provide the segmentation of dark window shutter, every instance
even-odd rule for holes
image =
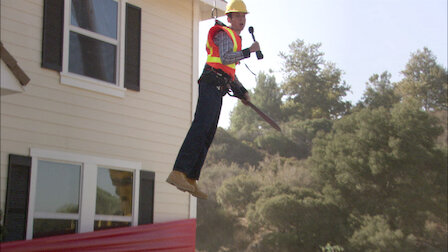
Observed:
[[[125,55],[124,78],[124,87],[131,90],[140,91],[140,60],[141,26],[141,8],[127,3],[126,6],[125,44]]]
[[[4,241],[24,240],[26,237],[27,215],[28,211],[29,183],[30,185],[31,157],[10,154],[9,157],[8,176],[7,184],[6,201],[4,219]]]
[[[42,53],[42,67],[58,71],[62,71],[62,59],[63,37],[64,0],[44,0],[43,28]]]
[[[153,223],[154,201],[154,189],[155,173],[150,171],[140,171],[140,180],[139,203],[139,213],[138,224],[140,225],[145,224],[149,224]]]

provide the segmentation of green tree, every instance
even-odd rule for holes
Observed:
[[[320,119],[296,120],[292,120],[283,124],[283,129],[282,133],[273,130],[265,132],[264,134],[257,137],[254,141],[256,147],[264,150],[273,155],[278,154],[284,157],[294,157],[300,159],[304,159],[311,155],[312,141],[319,131],[330,132],[332,125],[332,121],[324,118],[318,118]]]
[[[276,155],[272,156],[268,155],[262,162],[260,162],[257,168],[258,173],[257,174],[263,182],[263,188],[259,190],[262,192],[271,185],[275,188],[280,188],[280,185],[289,186],[299,186],[306,188],[312,188],[314,183],[312,175],[307,163],[306,160],[299,160],[295,158],[287,158]]]
[[[275,76],[267,74],[260,72],[257,77],[257,85],[254,90],[253,95],[252,102],[263,111],[268,114],[275,120],[282,120],[281,112],[282,98],[282,94],[280,88],[275,80]],[[261,118],[257,117],[259,121],[264,122]]]
[[[247,169],[243,169],[239,164],[235,162],[229,163],[225,161],[219,162],[210,162],[205,165],[201,173],[200,184],[201,188],[209,195],[209,200],[216,201],[216,194],[223,182],[230,178],[232,178],[245,173]],[[198,201],[199,206],[204,201]]]
[[[263,155],[259,151],[245,143],[239,140],[230,134],[225,130],[221,128],[218,128],[212,145],[209,150],[206,161],[206,164],[214,163],[225,162],[229,164],[233,162],[242,165],[246,164],[252,165],[256,164],[263,159]]]
[[[258,121],[258,116],[252,109],[247,106],[245,106],[242,102],[238,102],[231,112],[230,117],[230,124],[228,133],[240,140],[247,142],[251,142],[258,136],[262,134],[262,130],[260,126],[260,121]],[[248,90],[249,94],[252,100],[254,97],[252,90]]]
[[[255,201],[256,193],[259,189],[261,185],[261,181],[254,177],[247,174],[243,174],[224,181],[221,187],[217,193],[217,198],[218,202],[231,212],[239,216],[244,216],[246,212],[246,208],[250,203]]]
[[[198,207],[197,232],[197,249],[208,251],[223,251],[223,249],[235,251],[235,246],[238,239],[237,235],[238,231],[242,229],[237,217],[224,210],[216,201],[210,200],[205,201],[200,201],[200,207]]]
[[[237,163],[226,164],[228,162],[221,162],[217,163],[208,163],[201,174],[200,185],[209,196],[208,200],[199,200],[197,211],[197,248],[201,251],[238,251],[238,248],[247,247],[249,236],[244,233],[245,227],[240,224],[238,217],[228,211],[221,205],[217,202],[216,194],[223,182],[230,178],[232,178],[244,173],[246,171],[239,167]]]
[[[274,76],[260,72],[257,77],[257,84],[256,86],[251,94],[251,102],[276,121],[278,121],[282,118],[281,111],[282,100],[281,102],[282,95],[280,89],[277,84]],[[258,136],[262,135],[267,130],[271,130],[271,126],[268,124],[257,114],[250,108],[241,103],[238,103],[231,114],[230,132],[238,138],[247,141],[253,141]]]
[[[283,70],[285,74],[285,81],[282,88],[287,98],[284,108],[285,114],[291,117],[302,119],[323,118],[336,118],[342,115],[348,110],[350,103],[342,101],[342,97],[344,97],[349,88],[341,78],[343,72],[332,63],[326,62],[323,57],[324,53],[318,50],[322,44],[316,44],[306,45],[300,38],[289,45],[289,53],[280,53],[280,56],[284,59]]]
[[[361,226],[352,236],[349,241],[351,247],[351,251],[374,252],[391,251],[389,252],[413,251],[417,252],[415,249],[415,237],[412,236],[406,237],[401,230],[393,230],[388,223],[385,217],[379,215],[372,217],[367,215],[361,218]]]
[[[254,140],[255,146],[266,151],[270,154],[275,155],[273,154],[278,154],[284,157],[300,157],[303,151],[299,149],[299,146],[297,145],[281,133],[271,130],[262,135],[259,136]]]
[[[267,192],[271,192],[267,195],[261,196],[248,212],[248,219],[252,227],[262,227],[261,239],[258,243],[259,251],[318,251],[321,246],[330,242],[334,244],[344,242],[346,216],[336,206],[326,202],[323,196],[311,189],[279,187],[281,188],[270,188]],[[278,194],[272,195],[276,190]]]
[[[319,132],[327,133],[331,131],[332,125],[333,124],[332,120],[321,118],[317,119],[301,120],[293,120],[285,123],[284,128],[284,133],[290,141],[295,142],[296,146],[295,150],[296,152],[294,156],[300,159],[306,158],[311,155],[312,146],[312,142]]]
[[[381,74],[382,75],[375,74],[370,77],[368,82],[366,83],[367,87],[362,100],[362,105],[371,108],[378,108],[380,107],[391,108],[392,106],[400,101],[400,97],[396,95],[395,88],[395,84],[391,82],[391,74],[386,71]]]
[[[425,47],[422,51],[419,50],[411,55],[411,59],[408,62],[405,69],[402,73],[404,75],[404,79],[398,83],[398,90],[401,96],[405,98],[415,98],[419,100],[422,106],[426,111],[435,110],[447,110],[448,108],[447,104],[448,84],[448,71],[438,63],[436,58],[429,49]]]
[[[424,237],[424,227],[430,215],[437,216],[437,223],[446,224],[447,208],[446,189],[446,161],[447,157],[446,149],[439,149],[435,144],[435,140],[442,130],[437,119],[420,109],[419,102],[397,103],[390,111],[384,108],[374,109],[365,109],[345,117],[334,123],[333,132],[315,140],[311,161],[323,187],[323,191],[330,201],[357,215],[382,215],[386,216],[391,225],[402,231],[405,236],[413,234],[417,237]]]

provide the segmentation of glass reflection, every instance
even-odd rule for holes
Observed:
[[[126,227],[131,226],[131,223],[129,222],[108,221],[94,221],[94,231],[102,230],[107,229],[121,227]]]
[[[133,172],[122,171],[104,168],[98,168],[97,186],[96,209],[95,213],[102,215],[129,216],[133,215],[132,214],[133,180]]]
[[[115,84],[116,80],[116,46],[99,40],[94,39],[84,35],[74,32],[70,32],[69,59],[69,72],[75,73],[104,81]]]
[[[117,26],[118,4],[116,1],[108,0],[72,0],[71,17],[71,24],[78,27],[85,29],[113,38],[117,39]]]
[[[76,233],[78,222],[77,220],[67,220],[47,219],[34,219],[33,230],[33,238],[37,238],[58,235],[69,234]]]
[[[35,212],[60,213],[78,213],[79,205],[80,179],[81,166],[72,164],[61,163],[39,160],[38,165],[35,208]]]

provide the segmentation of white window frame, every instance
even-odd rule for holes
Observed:
[[[53,218],[70,219],[77,218],[78,222],[78,228],[77,233],[94,232],[94,224],[95,218],[105,218],[109,220],[113,219],[119,221],[129,221],[129,217],[107,216],[95,215],[96,205],[96,194],[97,190],[96,186],[97,182],[98,167],[127,171],[133,171],[133,190],[131,226],[138,226],[138,220],[139,193],[140,183],[140,171],[142,166],[141,162],[137,162],[79,154],[60,151],[35,148],[31,148],[30,155],[32,158],[29,200],[28,204],[27,223],[26,239],[29,240],[33,239],[33,230],[34,218],[44,218],[49,217]],[[79,203],[79,214],[55,214],[47,215],[35,212],[35,202],[37,181],[38,165],[38,160],[44,160],[65,163],[81,164],[80,194]]]
[[[126,89],[124,87],[124,62],[125,26],[126,4],[127,0],[112,0],[118,2],[117,27],[117,40],[71,25],[71,0],[64,0],[63,45],[63,59],[62,72],[60,73],[61,83],[67,85],[117,97],[124,97]],[[116,57],[117,61],[116,70],[116,81],[115,85],[111,83],[93,78],[69,72],[68,69],[70,31],[74,31],[81,34],[86,35],[89,37],[113,44],[117,46],[117,50]]]
[[[75,165],[80,167],[79,189],[78,207],[79,205],[78,213],[68,213],[40,212],[34,211],[33,219],[32,221],[32,225],[34,225],[34,219],[46,219],[69,220],[76,220],[78,221],[78,225],[79,227],[80,213],[80,206],[81,202],[80,201],[82,181],[82,175],[83,165],[82,163],[74,162],[70,162],[58,160],[53,160],[49,158],[38,158],[36,164],[36,169],[39,161],[51,161],[49,162],[68,164]],[[34,199],[35,197],[35,193],[37,189],[37,168],[35,171],[36,179],[36,184],[34,195]],[[31,238],[33,234],[32,230],[31,229]],[[34,209],[35,205],[33,205]]]

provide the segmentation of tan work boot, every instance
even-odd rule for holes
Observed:
[[[194,196],[198,198],[205,199],[209,198],[208,197],[208,195],[200,190],[197,184],[197,181],[193,179],[187,178],[187,179],[190,184],[190,185],[194,186],[194,191],[189,192]]]
[[[177,187],[179,190],[184,191],[194,192],[195,191],[195,187],[191,184],[189,182],[187,179],[186,174],[183,173],[179,171],[173,170],[165,181]]]

